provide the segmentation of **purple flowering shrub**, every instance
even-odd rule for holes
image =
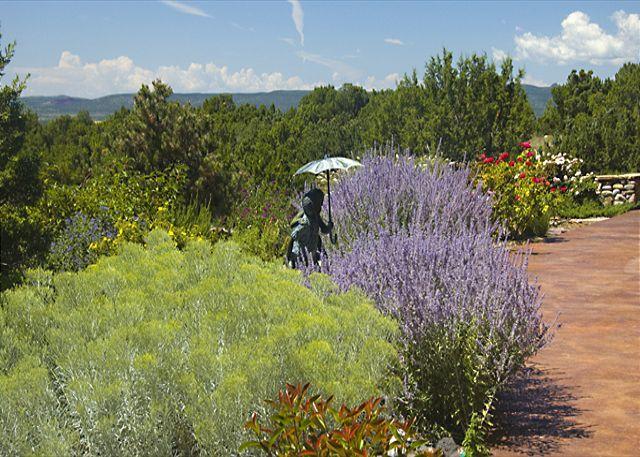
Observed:
[[[393,316],[400,322],[403,332],[402,375],[404,379],[404,393],[398,402],[409,413],[418,417],[424,428],[445,428],[461,439],[465,434],[467,447],[479,449],[496,394],[507,378],[521,367],[525,360],[544,345],[548,337],[548,328],[540,314],[541,294],[537,286],[529,284],[526,272],[526,254],[510,254],[502,237],[494,237],[499,227],[491,221],[491,200],[473,185],[469,170],[436,163],[420,167],[407,155],[396,157],[389,153],[376,157],[365,157],[362,168],[335,183],[332,200],[338,245],[327,245],[329,260],[328,271],[342,289],[356,286],[372,297],[382,312]]]
[[[103,239],[113,240],[117,234],[112,224],[107,218],[98,216],[90,217],[81,212],[76,212],[73,216],[66,218],[64,227],[51,244],[48,256],[48,264],[53,270],[76,271],[86,268],[90,264],[95,262],[99,256],[99,252],[93,248]]]

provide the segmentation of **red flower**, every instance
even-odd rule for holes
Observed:
[[[510,168],[511,167],[515,166],[515,163],[512,159],[509,163]]]
[[[494,158],[492,157],[488,157],[484,159],[483,163],[487,164],[492,163],[494,162]]]
[[[522,157],[519,157],[518,156],[517,161],[521,163],[523,161]]]
[[[532,180],[535,184],[538,184],[540,181],[540,179],[536,177],[533,177]]]
[[[528,157],[533,157],[534,155],[535,154],[531,151],[528,151],[526,155]]]
[[[565,192],[567,191],[567,187],[566,186],[562,186],[560,189],[560,191],[564,193]]]
[[[516,195],[515,198],[516,201],[520,201],[521,199],[522,198],[518,195]]]
[[[503,152],[501,155],[500,153],[499,160],[504,160],[508,158],[509,157],[509,153],[507,152]]]
[[[532,165],[532,162],[529,160],[528,159],[525,163],[526,166],[528,167]]]
[[[519,176],[520,179],[524,179],[526,175],[524,172],[521,172]]]
[[[555,192],[556,188],[555,187],[551,187],[550,190],[551,192]]]
[[[525,149],[527,149],[531,148],[531,144],[528,140],[527,142],[523,142],[519,143],[519,146]]]
[[[479,156],[480,160],[484,160],[486,158],[486,154],[484,153],[483,153]]]

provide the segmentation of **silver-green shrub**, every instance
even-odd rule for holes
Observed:
[[[301,284],[299,273],[246,256],[235,244],[195,242],[179,252],[164,232],[151,232],[146,246],[126,244],[119,255],[105,258],[82,272],[55,274],[32,272],[27,285],[4,294],[0,311],[0,400],[0,424],[11,424],[0,429],[0,454],[22,454],[15,449],[29,449],[36,455],[187,455],[196,451],[203,455],[233,455],[247,437],[242,426],[251,411],[264,411],[264,398],[272,398],[285,382],[310,382],[325,394],[335,394],[338,402],[354,404],[370,396],[391,393],[399,383],[386,370],[396,361],[396,323],[380,315],[369,300],[357,292],[340,293],[326,276],[314,275],[310,289]],[[16,401],[16,396],[29,385],[19,381],[26,376],[33,385],[27,397]]]

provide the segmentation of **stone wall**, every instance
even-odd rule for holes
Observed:
[[[633,174],[613,175],[608,175],[596,176],[596,181],[598,185],[597,193],[604,205],[618,205],[626,203],[637,203],[640,190],[640,173],[631,173]]]

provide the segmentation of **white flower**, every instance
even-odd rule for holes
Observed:
[[[553,182],[556,183],[560,182],[561,181],[560,178],[556,177],[553,177]]]
[[[581,170],[577,170],[575,174],[576,176],[580,176],[582,174]]]
[[[568,180],[568,176],[566,175],[564,175],[563,180],[566,181]]]

